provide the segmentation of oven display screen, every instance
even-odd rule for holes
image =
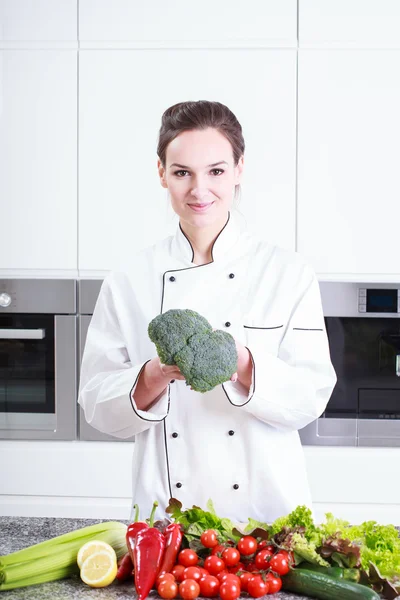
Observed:
[[[367,305],[366,312],[381,313],[397,313],[398,303],[398,298],[397,289],[367,289]]]

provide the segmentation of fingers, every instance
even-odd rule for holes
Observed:
[[[236,382],[238,379],[238,373],[236,372],[231,376],[230,380],[233,382]]]

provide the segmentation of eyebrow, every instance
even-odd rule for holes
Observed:
[[[184,169],[190,169],[190,167],[180,164],[176,163],[172,163],[170,166],[170,168],[175,167],[173,166],[178,167]],[[220,162],[213,163],[209,165],[207,165],[207,169],[209,167],[214,167],[221,164],[225,164],[227,165],[229,164],[225,161],[218,161]]]

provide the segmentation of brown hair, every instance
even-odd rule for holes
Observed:
[[[232,147],[234,162],[236,167],[240,158],[244,154],[245,144],[242,132],[242,128],[236,117],[228,107],[219,102],[200,100],[198,101],[187,101],[176,104],[166,109],[162,116],[162,121],[159,133],[159,139],[157,147],[157,154],[164,168],[166,165],[166,151],[169,143],[175,139],[178,135],[184,131],[200,129],[215,128],[228,139]],[[240,185],[236,185],[235,198],[240,189]]]

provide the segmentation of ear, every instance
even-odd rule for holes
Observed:
[[[160,182],[163,188],[168,188],[165,175],[165,170],[159,158],[157,161],[157,167],[160,179]]]
[[[237,165],[235,168],[235,185],[237,185],[241,183],[243,173],[244,165],[244,156],[242,155],[239,160]]]

